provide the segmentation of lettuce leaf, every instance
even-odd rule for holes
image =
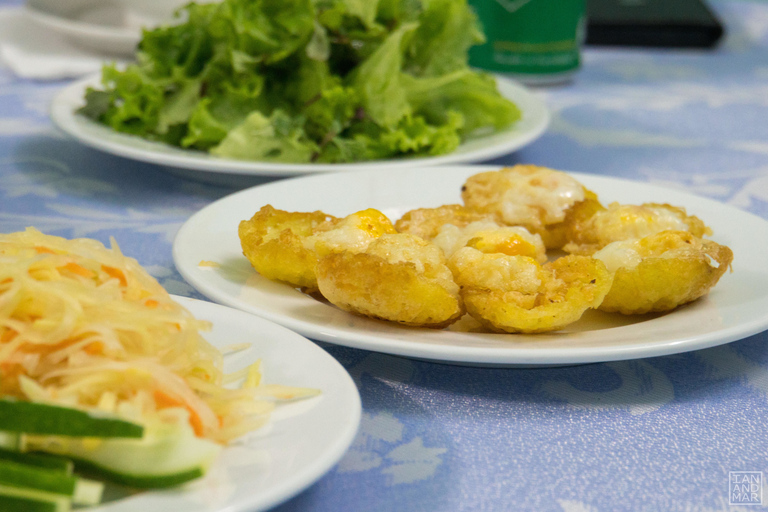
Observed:
[[[405,91],[400,82],[401,75],[403,38],[418,27],[416,23],[408,23],[395,30],[381,45],[381,46],[356,69],[351,80],[351,86],[359,91],[366,114],[378,124],[387,128],[393,127],[404,117],[411,113],[411,106],[408,101]]]
[[[461,114],[464,120],[460,130],[464,137],[476,135],[480,132],[500,130],[520,119],[521,113],[518,107],[498,94],[495,80],[491,75],[479,73],[465,69],[437,77],[415,77],[404,74],[401,80],[409,101],[416,113],[424,116],[430,123],[438,125],[447,123],[452,112]]]
[[[455,0],[431,0],[420,18],[420,23],[409,43],[407,58],[404,68],[411,74],[419,76],[438,76],[458,70],[467,68],[467,57],[470,46],[484,43],[485,39],[478,20],[474,12]]]
[[[305,137],[300,123],[283,112],[278,110],[268,118],[259,112],[252,113],[239,125],[231,130],[221,142],[210,150],[212,155],[228,158],[244,160],[254,160],[270,162],[309,162],[317,150],[316,145]]]
[[[499,94],[493,78],[468,68],[468,48],[484,40],[475,16],[465,0],[226,0],[207,4],[191,3],[183,9],[178,23],[144,31],[135,62],[120,69],[109,64],[102,70],[102,87],[88,90],[80,113],[121,132],[177,146],[211,152],[219,157],[278,162],[347,162],[441,154],[455,150],[464,139],[484,132],[504,129],[521,117],[518,108]]]

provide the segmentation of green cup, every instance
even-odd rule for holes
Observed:
[[[480,19],[487,41],[470,49],[469,62],[474,67],[507,75],[529,84],[540,84],[555,83],[569,80],[580,67],[580,50],[584,39],[585,25],[585,0],[468,0]]]

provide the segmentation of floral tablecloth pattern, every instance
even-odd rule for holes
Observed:
[[[768,332],[723,346],[684,354],[640,360],[544,369],[489,369],[436,364],[323,344],[348,370],[360,388],[364,409],[359,435],[344,459],[315,485],[276,509],[281,512],[392,511],[526,511],[549,512],[672,511],[749,511],[761,507],[729,504],[729,472],[752,472],[761,476],[762,507],[768,505]],[[711,1],[728,34],[714,50],[675,50],[586,47],[583,68],[571,83],[535,89],[552,109],[552,125],[541,138],[518,152],[486,163],[533,163],[559,169],[627,178],[681,189],[715,199],[768,218],[768,2]],[[171,293],[202,298],[175,270],[170,248],[176,232],[191,214],[235,189],[191,180],[154,165],[134,162],[87,148],[57,132],[47,116],[49,102],[67,81],[39,82],[20,79],[0,66],[0,232],[12,232],[30,226],[64,237],[93,237],[109,244],[113,237],[125,253],[141,262]],[[0,10],[18,8],[19,1],[0,1]]]

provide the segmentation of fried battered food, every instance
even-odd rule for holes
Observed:
[[[610,244],[592,256],[603,261],[608,269],[615,274],[613,285],[599,308],[604,311],[628,314],[638,314],[669,311],[704,296],[718,281],[732,263],[733,253],[729,248],[709,240],[701,239],[686,231],[666,231],[636,240],[619,241]]]
[[[282,281],[310,292],[317,289],[316,269],[319,256],[336,249],[360,250],[364,248],[370,240],[384,233],[395,233],[394,227],[386,216],[374,209],[363,210],[340,219],[322,212],[288,212],[266,205],[250,219],[240,222],[239,235],[243,252],[257,272],[270,279]]]
[[[542,262],[546,260],[546,249],[540,236],[530,232],[522,226],[506,226],[501,224],[496,214],[473,211],[462,205],[452,204],[433,208],[425,208],[412,210],[403,215],[394,225],[399,232],[412,234],[437,244],[448,257],[459,248],[468,245],[475,247],[484,252],[500,252],[510,255],[523,255],[530,256]]]
[[[613,242],[625,240],[638,239],[667,230],[686,231],[699,238],[713,233],[697,216],[689,216],[684,208],[658,203],[646,203],[639,205],[627,205],[612,203],[606,208],[594,212],[590,217],[583,220],[577,225],[572,226],[567,235],[570,240],[563,249],[574,254],[591,254]]]
[[[587,309],[598,307],[611,287],[612,277],[602,262],[587,256],[568,255],[540,266],[534,259],[524,256],[509,256],[499,253],[487,254],[466,246],[453,254],[448,263],[455,276],[456,283],[461,286],[461,295],[468,313],[490,330],[498,332],[521,333],[538,333],[558,330],[579,319]]]
[[[371,241],[363,251],[334,251],[320,259],[317,269],[318,286],[321,293],[329,302],[349,312],[412,326],[442,328],[460,318],[464,312],[457,285],[448,267],[443,252],[436,246],[415,235],[400,233],[396,234],[385,234]]]
[[[441,227],[447,224],[459,227],[464,227],[471,223],[481,221],[496,221],[496,215],[492,213],[484,213],[472,210],[460,204],[451,204],[432,208],[421,208],[408,211],[394,224],[398,232],[409,233],[431,241],[439,232]]]
[[[463,203],[409,210],[393,225],[382,212],[369,208],[340,219],[321,212],[289,213],[266,206],[251,219],[239,225],[243,251],[257,271],[269,278],[284,281],[309,293],[319,292],[331,303],[345,311],[411,326],[478,332],[537,333],[558,330],[578,320],[588,308],[630,314],[668,311],[706,295],[730,266],[733,256],[731,249],[702,238],[713,233],[698,216],[688,215],[684,208],[660,203],[629,205],[613,203],[605,207],[594,193],[564,172],[533,165],[518,165],[496,171],[478,173],[468,178],[461,190]],[[564,249],[570,255],[546,262],[555,256],[549,249]]]
[[[243,253],[256,271],[269,279],[283,281],[297,287],[316,289],[315,269],[317,264],[317,255],[312,245],[306,247],[305,239],[311,235],[321,226],[334,224],[340,220],[321,211],[309,212],[289,212],[276,209],[270,205],[265,205],[251,219],[240,222],[238,232]]]
[[[372,240],[384,234],[395,234],[396,230],[390,220],[379,210],[371,208],[354,213],[331,223],[320,225],[311,236],[307,238],[306,244],[312,247],[320,257],[333,251],[348,250],[355,252],[364,250]]]
[[[572,240],[575,240],[581,232],[585,230],[585,226],[596,213],[605,210],[595,193],[587,189],[585,192],[585,199],[574,204],[571,208],[567,210],[564,221],[559,223],[548,226],[542,234],[546,247],[553,249],[561,249]]]
[[[517,165],[504,169],[476,174],[467,179],[462,189],[462,199],[467,209],[497,215],[505,224],[513,226],[524,226],[531,232],[540,234],[548,248],[560,248],[565,242],[564,235],[568,213],[578,204],[588,199],[597,200],[596,194],[590,192],[574,178],[563,172],[543,167],[531,165]]]
[[[463,228],[450,224],[443,225],[432,242],[442,249],[446,256],[450,257],[456,250],[466,246],[472,247],[484,253],[500,253],[508,255],[528,256],[541,263],[547,260],[546,249],[540,235],[531,233],[523,226],[501,226],[495,222],[485,221],[478,221],[469,224]]]

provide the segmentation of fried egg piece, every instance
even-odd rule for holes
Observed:
[[[317,280],[320,293],[331,303],[344,310],[357,314],[410,326],[443,328],[460,318],[464,312],[458,288],[441,249],[417,236],[405,233],[392,234],[384,234],[370,242],[364,250],[357,252],[346,250],[331,252],[320,259],[317,268]]]
[[[282,281],[306,291],[317,291],[316,267],[319,257],[333,250],[347,249],[353,251],[364,249],[368,242],[384,233],[395,233],[394,227],[387,217],[378,210],[366,209],[343,218],[338,218],[319,211],[311,212],[289,212],[265,205],[251,219],[241,221],[238,232],[243,253],[257,272],[269,279]]]
[[[312,289],[316,288],[315,268],[317,263],[317,255],[312,247],[307,247],[303,241],[310,236],[321,226],[332,225],[340,220],[335,217],[319,211],[311,212],[290,212],[277,209],[270,205],[265,205],[249,219],[239,222],[238,233],[243,253],[257,272],[268,279],[282,281],[297,287]]]
[[[613,284],[599,309],[605,311],[626,314],[639,314],[670,311],[682,305],[693,301],[709,293],[730,266],[733,258],[731,249],[712,241],[699,238],[687,231],[666,231],[638,239],[613,242],[594,254],[594,258],[604,262],[609,271],[615,274]]]
[[[613,203],[606,208],[594,212],[592,216],[582,221],[579,226],[575,226],[567,232],[569,240],[563,249],[574,254],[590,254],[616,241],[639,239],[664,231],[686,231],[699,238],[712,234],[712,230],[704,224],[702,220],[695,216],[689,216],[684,208],[662,203],[646,203],[639,205],[628,205]]]
[[[521,226],[503,226],[491,221],[476,221],[462,227],[450,224],[443,225],[432,241],[436,245],[441,248],[448,258],[459,249],[466,246],[472,247],[484,253],[500,253],[508,255],[515,255],[528,256],[543,264],[547,259],[546,248],[540,235],[531,233],[525,228]]]
[[[563,231],[568,213],[578,204],[589,198],[596,199],[596,195],[588,190],[573,177],[563,172],[544,167],[532,165],[516,165],[502,170],[479,173],[469,177],[463,186],[461,194],[464,204],[468,209],[497,216],[504,224],[512,226],[524,226],[531,232],[540,234],[548,248],[560,248],[565,242]]]
[[[461,295],[468,313],[491,331],[513,333],[538,333],[558,330],[578,320],[587,309],[598,307],[611,287],[612,277],[603,262],[587,256],[568,255],[542,265],[532,258],[525,256],[510,256],[499,253],[484,253],[471,247],[464,247],[455,252],[449,260],[448,265],[453,272],[455,281],[461,288]]]
[[[319,226],[305,241],[305,245],[313,248],[318,255],[322,256],[334,251],[347,250],[355,252],[364,250],[372,240],[384,234],[391,234],[396,233],[396,229],[387,216],[375,208],[369,208],[352,214],[334,222]]]
[[[432,208],[419,208],[408,211],[402,217],[396,221],[395,226],[398,232],[409,233],[431,241],[444,225],[452,225],[458,227],[463,227],[478,221],[496,221],[496,216],[491,213],[484,213],[472,210],[461,204],[450,204]]]

